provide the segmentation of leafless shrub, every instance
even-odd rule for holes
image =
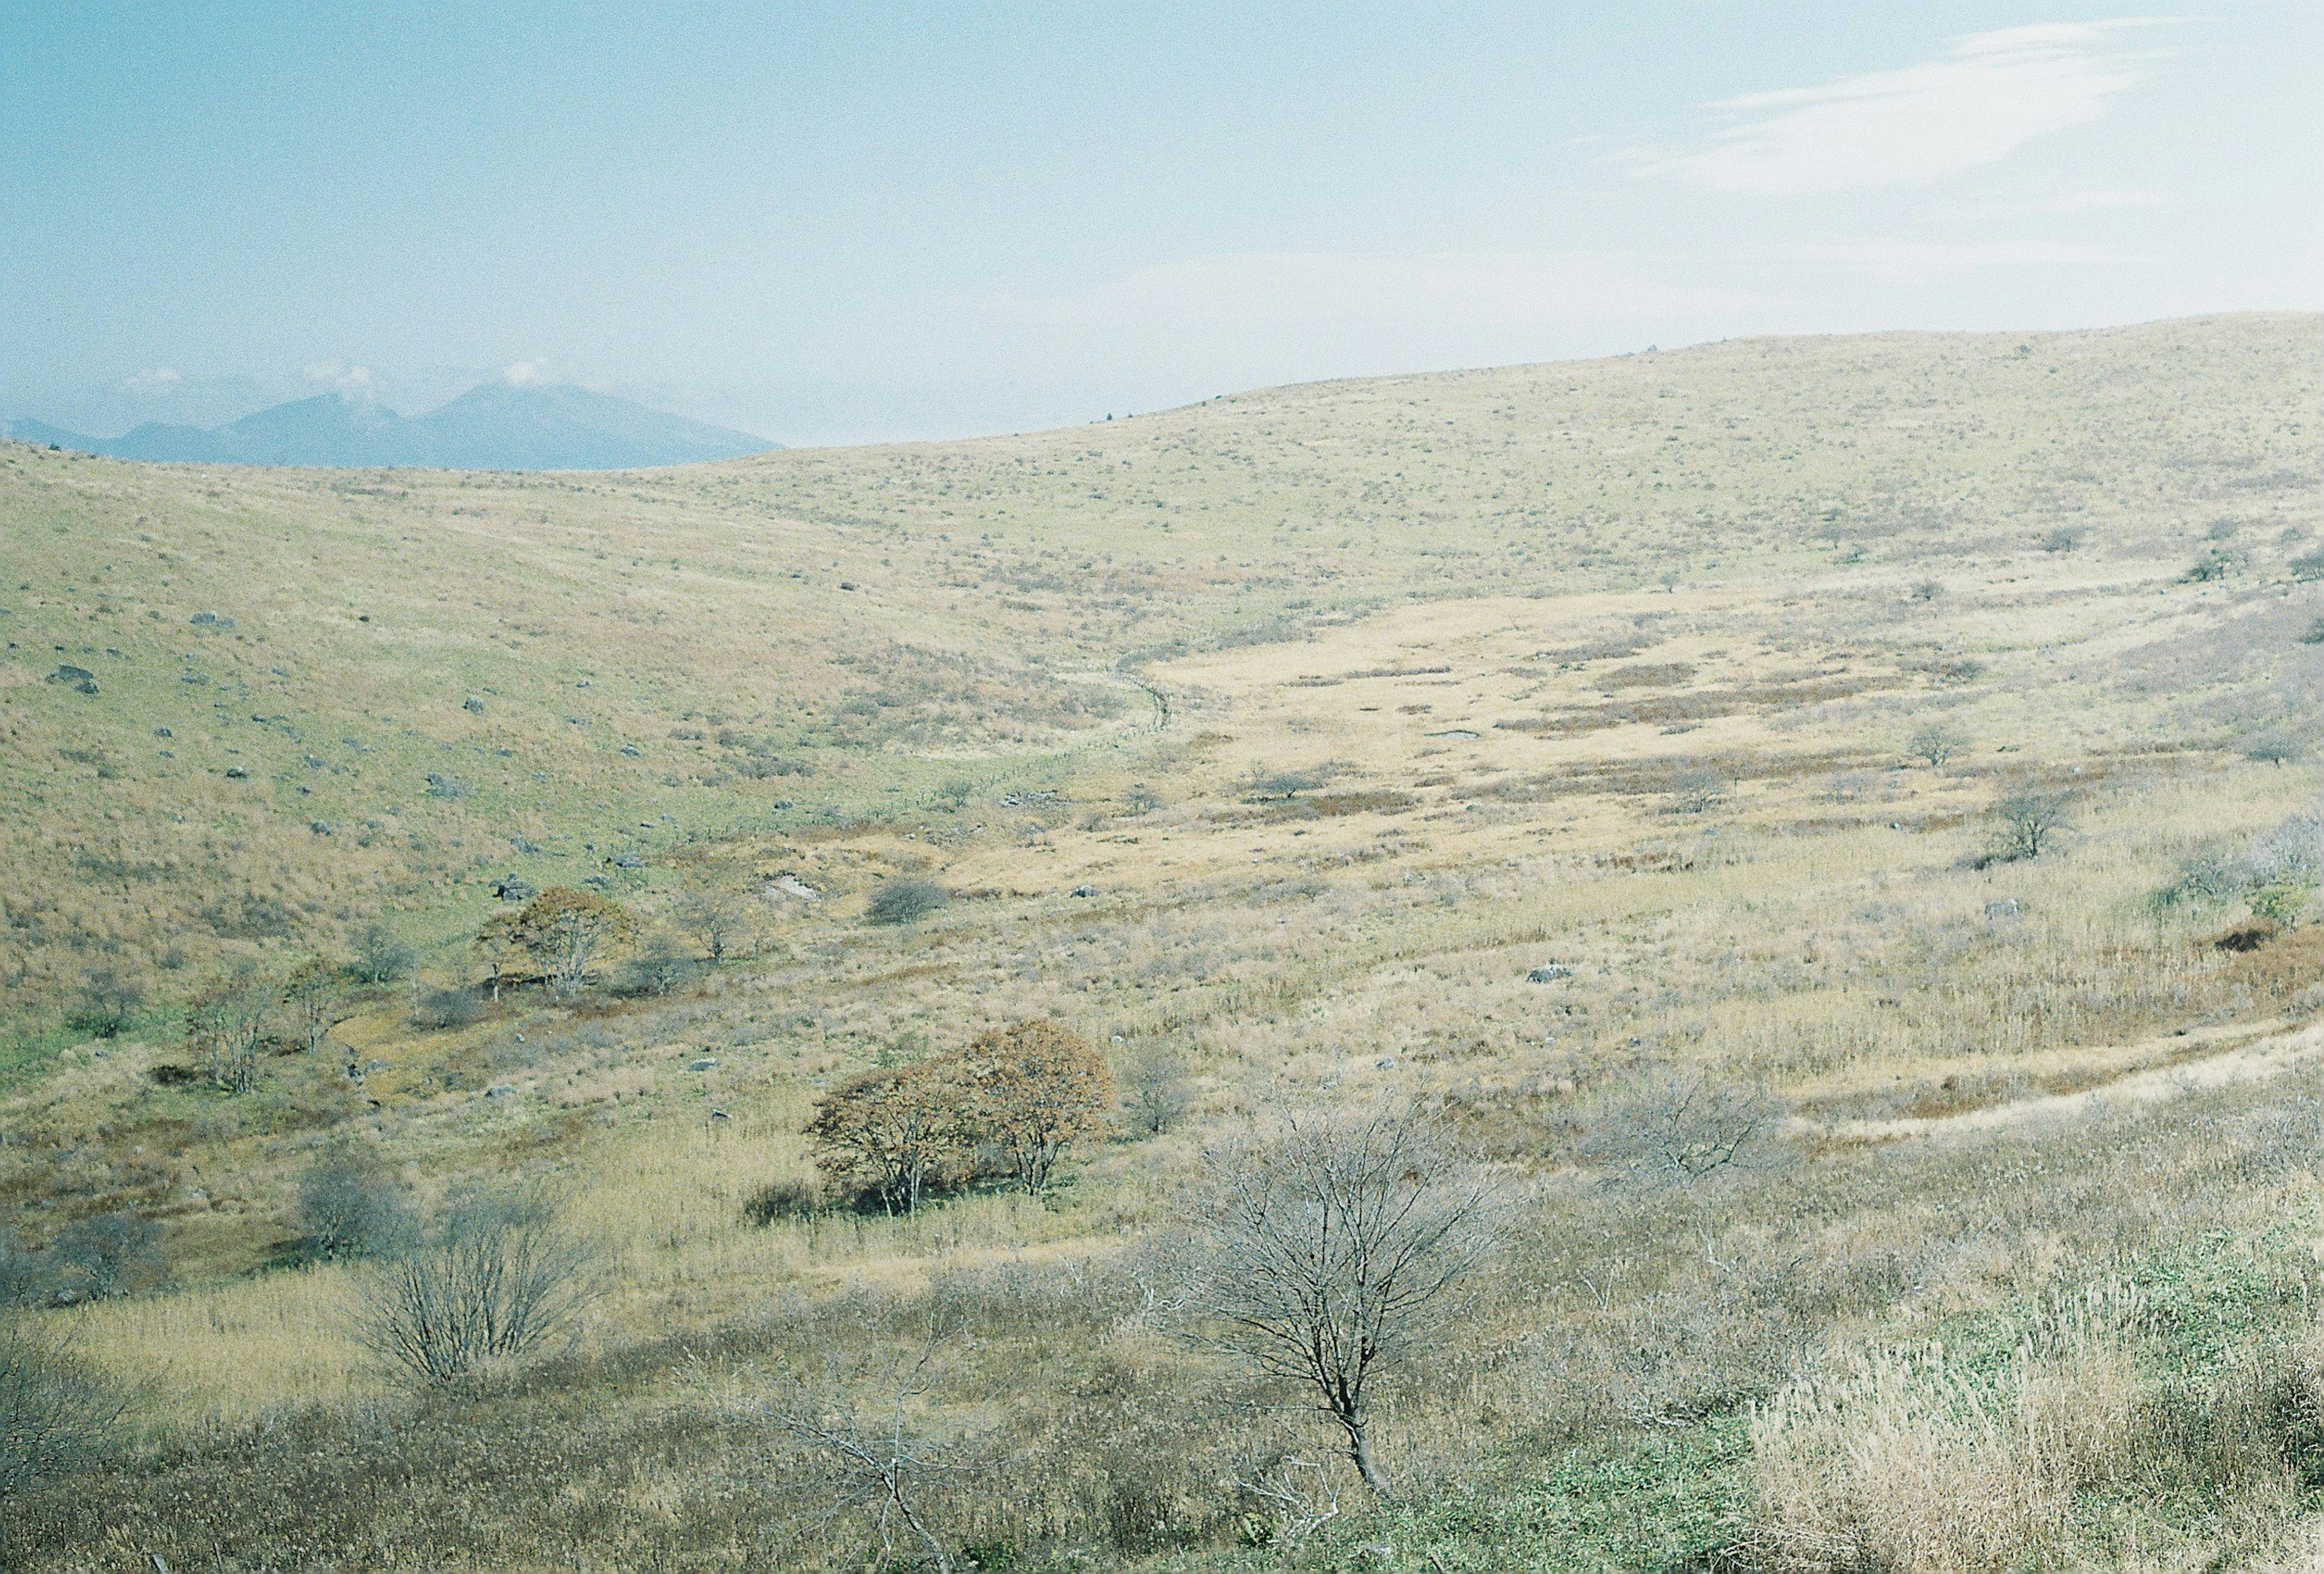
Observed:
[[[410,1013],[411,1025],[424,1030],[439,1031],[472,1025],[484,1020],[489,1010],[489,1002],[483,990],[461,986],[446,988],[429,988],[415,992]]]
[[[258,1052],[275,1004],[275,990],[254,968],[246,967],[216,978],[196,998],[189,1010],[189,1024],[199,1050],[202,1070],[214,1086],[224,1091],[244,1093],[252,1090],[257,1082]]]
[[[134,977],[112,966],[93,968],[85,975],[67,1019],[69,1027],[95,1037],[109,1039],[118,1035],[133,1015],[145,1004],[145,990]]]
[[[382,1264],[372,1275],[355,1331],[367,1348],[418,1381],[438,1385],[456,1384],[486,1365],[517,1360],[571,1332],[579,1317],[603,1292],[597,1244],[565,1227],[558,1206],[538,1188],[477,1187],[455,1197],[419,1245]]]
[[[1968,746],[1968,738],[1958,728],[1946,722],[1932,722],[1917,729],[1908,742],[1909,755],[1932,769],[1940,768],[1960,755]]]
[[[694,970],[695,961],[669,932],[659,930],[650,932],[622,966],[613,993],[632,998],[658,997],[669,995]]]
[[[365,929],[355,945],[353,966],[356,977],[366,984],[380,985],[394,983],[410,972],[415,961],[414,952],[384,924],[374,922]]]
[[[18,1318],[0,1316],[0,1504],[11,1501],[39,1481],[70,1470],[102,1452],[124,1412],[125,1401],[121,1392],[74,1357],[69,1347],[35,1331]],[[0,1518],[0,1544],[6,1541],[5,1518]]]
[[[1728,1167],[1748,1165],[1784,1116],[1783,1106],[1761,1087],[1723,1079],[1711,1072],[1666,1070],[1640,1078],[1615,1097],[1585,1150],[1618,1177],[1645,1186],[1686,1184],[1701,1180]]]
[[[910,924],[949,904],[951,893],[935,882],[914,879],[899,879],[886,882],[872,898],[865,911],[868,921],[875,924],[897,926]]]
[[[135,1212],[118,1210],[85,1217],[66,1226],[50,1244],[46,1255],[44,1298],[60,1304],[110,1298],[152,1286],[166,1276],[167,1268],[160,1251],[161,1227]]]
[[[1339,1516],[1342,1509],[1339,1492],[1323,1464],[1279,1449],[1245,1456],[1231,1478],[1233,1487],[1249,1506],[1243,1516],[1243,1539],[1287,1553],[1296,1551],[1313,1533]]]
[[[1992,812],[1997,829],[1990,858],[1997,863],[2037,859],[2070,829],[2069,819],[2071,799],[2063,792],[2028,788],[2009,792],[1995,803]]]
[[[1680,772],[1671,780],[1671,809],[1677,813],[1698,814],[1709,812],[1725,801],[1731,787],[1727,776],[1714,767],[1696,766]]]
[[[1130,1129],[1145,1135],[1158,1135],[1176,1127],[1184,1118],[1192,1104],[1192,1089],[1183,1060],[1172,1047],[1157,1043],[1143,1051],[1130,1067],[1125,1079],[1125,1110]]]
[[[779,1180],[761,1185],[745,1200],[742,1211],[746,1221],[762,1228],[782,1220],[810,1218],[822,1211],[825,1204],[821,1189],[810,1180]]]
[[[734,885],[705,879],[687,885],[672,907],[672,921],[699,946],[712,967],[722,966],[730,953],[754,938],[759,907],[750,895]]]
[[[1466,1282],[1497,1238],[1499,1208],[1489,1185],[1452,1146],[1439,1119],[1412,1110],[1284,1122],[1277,1131],[1206,1155],[1210,1193],[1201,1211],[1208,1225],[1192,1246],[1181,1302],[1194,1337],[1307,1396],[1342,1430],[1347,1456],[1374,1495],[1388,1495],[1390,1480],[1374,1456],[1370,1430],[1378,1381],[1384,1372],[1416,1357],[1458,1315]]]
[[[322,1257],[344,1257],[391,1255],[410,1243],[412,1230],[411,1213],[398,1179],[374,1150],[346,1143],[326,1153],[302,1178],[298,1193],[297,1216],[309,1251]]]
[[[878,1546],[873,1566],[883,1569],[905,1557],[945,1574],[962,1567],[929,1501],[982,1467],[971,1441],[938,1434],[928,1415],[925,1356],[919,1364],[895,1375],[879,1407],[869,1415],[844,1392],[817,1391],[795,1377],[785,1377],[773,1402],[757,1408],[794,1447],[793,1468],[813,1494],[823,1499],[829,1517],[862,1520]]]

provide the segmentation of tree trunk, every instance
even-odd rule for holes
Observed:
[[[1365,1485],[1378,1498],[1385,1500],[1392,1495],[1389,1479],[1372,1454],[1365,1425],[1361,1421],[1341,1416],[1339,1420],[1347,1432],[1349,1443],[1348,1452]]]

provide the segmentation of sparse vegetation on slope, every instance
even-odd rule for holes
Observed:
[[[5,977],[15,1034],[0,1051],[0,1291],[135,1400],[122,1426],[23,1500],[24,1567],[364,1565],[383,1547],[438,1565],[858,1568],[879,1555],[956,1568],[1988,1568],[2006,1544],[2050,1567],[2295,1565],[2317,1495],[2311,1319],[2324,926],[2315,921],[2316,764],[2270,744],[2313,731],[2319,676],[2314,320],[2244,318],[2087,335],[1735,344],[1597,364],[1272,391],[1074,433],[770,458],[655,477],[302,476],[149,468],[8,448],[0,505],[18,586],[5,604]],[[1325,1275],[1336,1350],[1342,1260],[1293,1226],[1441,1198],[1492,1197],[1491,1231],[1445,1230],[1447,1294],[1406,1306],[1368,1362],[1295,1372],[1223,1336],[1280,1264],[1219,1249],[1225,1227]],[[517,1234],[458,1229],[476,1198],[554,1195],[552,1316],[527,1348],[395,1339],[350,1311],[396,1282],[418,1322]],[[1276,1143],[1375,1110],[1416,1110],[1429,1143],[1383,1168]]]

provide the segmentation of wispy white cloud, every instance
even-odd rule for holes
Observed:
[[[2167,18],[2126,18],[2093,23],[2032,25],[1961,36],[1939,58],[1901,69],[1841,78],[1819,86],[1742,95],[1710,106],[1737,118],[1685,151],[1634,150],[1623,159],[1640,178],[1668,178],[1714,191],[1764,195],[1805,195],[1925,183],[2004,161],[2039,138],[2098,120],[2117,97],[2151,77],[2163,51],[2126,49],[2126,35],[2166,23]]]
[[[510,365],[502,371],[502,379],[509,385],[521,388],[541,385],[552,381],[552,375],[540,361],[527,360]]]
[[[174,393],[184,382],[182,375],[174,369],[161,367],[143,369],[123,380],[123,387],[132,394],[142,397],[161,397]]]

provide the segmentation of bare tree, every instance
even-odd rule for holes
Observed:
[[[367,927],[355,943],[354,963],[356,977],[367,985],[391,985],[412,971],[416,959],[412,949],[399,939],[386,924],[375,921]]]
[[[2070,795],[2062,792],[2027,788],[2008,792],[1995,804],[1993,813],[1999,826],[1995,857],[2002,862],[2036,859],[2069,829]]]
[[[908,1537],[939,1574],[950,1574],[959,1564],[940,1535],[926,1499],[952,1480],[972,1475],[981,1467],[966,1445],[940,1438],[926,1428],[920,1418],[927,1389],[925,1354],[918,1365],[895,1377],[879,1411],[867,1416],[852,1399],[818,1393],[796,1378],[787,1378],[777,1400],[765,1412],[800,1449],[802,1471],[825,1499],[833,1516],[860,1514],[868,1520],[881,1547],[873,1567],[884,1569],[904,1553],[899,1543]]]
[[[124,1412],[124,1395],[77,1359],[67,1346],[35,1330],[18,1318],[0,1316],[0,1503],[7,1503],[41,1480],[73,1468],[102,1449]],[[0,1540],[5,1540],[5,1515],[0,1515]]]
[[[1390,1480],[1374,1456],[1369,1430],[1381,1374],[1415,1357],[1459,1310],[1460,1292],[1495,1240],[1498,1208],[1490,1187],[1453,1147],[1438,1119],[1412,1110],[1365,1116],[1286,1122],[1275,1134],[1207,1155],[1211,1194],[1201,1214],[1209,1222],[1190,1262],[1184,1303],[1197,1338],[1239,1356],[1262,1374],[1305,1391],[1342,1430],[1348,1458],[1374,1495],[1389,1495]]]
[[[333,1027],[352,1015],[339,968],[318,955],[307,959],[292,970],[284,982],[281,1000],[309,1053],[318,1051]]]
[[[751,896],[730,885],[706,881],[687,886],[674,904],[671,914],[674,922],[698,945],[712,966],[722,966],[730,952],[744,940],[756,910]]]
[[[410,1212],[399,1180],[374,1150],[346,1142],[327,1152],[301,1179],[296,1204],[308,1250],[318,1255],[336,1258],[386,1255],[408,1244],[411,1234]]]
[[[113,966],[94,968],[83,978],[67,1024],[98,1038],[115,1038],[146,1001],[145,990],[135,978]]]
[[[1940,768],[1960,755],[1969,743],[1966,736],[1950,723],[1936,721],[1924,725],[1914,733],[1907,745],[1910,755],[1932,769]]]
[[[1192,1093],[1184,1061],[1169,1045],[1149,1046],[1134,1062],[1126,1077],[1125,1110],[1131,1128],[1145,1135],[1158,1135],[1177,1126],[1192,1104]]]
[[[193,1036],[198,1043],[205,1074],[215,1087],[228,1092],[246,1093],[256,1086],[258,1051],[274,1005],[275,992],[254,967],[247,966],[215,979],[192,1003],[189,1015]]]
[[[376,1270],[356,1328],[364,1346],[420,1382],[454,1384],[487,1363],[518,1359],[568,1331],[603,1291],[597,1245],[565,1227],[556,1203],[536,1187],[476,1187],[455,1198],[418,1247],[387,1261]]]
[[[1648,1186],[1700,1180],[1723,1169],[1749,1162],[1752,1149],[1782,1116],[1781,1107],[1760,1088],[1700,1072],[1665,1071],[1643,1078],[1620,1093],[1587,1146],[1590,1153],[1622,1178]]]

